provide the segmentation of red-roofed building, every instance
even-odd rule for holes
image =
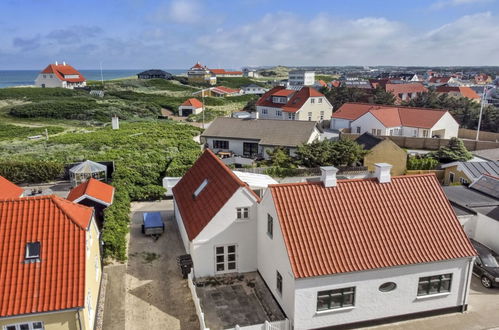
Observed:
[[[375,179],[336,180],[336,168],[330,167],[322,168],[321,182],[270,185],[258,207],[258,270],[295,329],[314,329],[348,325],[350,329],[368,325],[372,322],[389,322],[400,317],[420,317],[426,314],[466,311],[469,284],[471,280],[473,263],[476,252],[466,236],[436,177],[432,174],[390,177],[390,164],[377,164]]]
[[[474,78],[476,84],[483,85],[487,84],[492,83],[492,77],[489,76],[489,75],[482,73],[477,75]]]
[[[180,105],[178,109],[179,115],[180,116],[188,116],[192,114],[198,114],[202,112],[203,110],[203,103],[198,100],[199,99],[193,98],[189,98]]]
[[[92,209],[55,196],[50,195],[16,199],[0,200],[0,274],[0,328],[7,330],[28,329],[93,329],[96,312],[101,276],[101,265],[99,243],[99,232],[95,223]]]
[[[459,83],[459,80],[457,78],[448,76],[444,77],[440,77],[434,76],[428,80],[428,85],[431,86],[440,86],[444,85],[453,84]]]
[[[440,86],[436,87],[435,92],[445,94],[452,97],[465,97],[470,99],[476,102],[480,102],[480,97],[472,88],[463,86]]]
[[[391,93],[395,96],[397,104],[405,101],[409,101],[417,97],[420,93],[428,92],[427,88],[420,83],[415,83],[405,83],[401,84],[397,83],[397,84],[388,83],[384,86],[386,91]]]
[[[277,86],[264,94],[256,103],[256,108],[260,119],[298,120],[309,121],[321,121],[328,118],[332,112],[332,106],[325,96],[312,87],[305,86],[297,90],[291,89],[287,89],[282,86]]]
[[[72,89],[76,87],[86,87],[86,80],[84,76],[78,71],[70,65],[64,62],[60,65],[57,61],[55,64],[50,64],[41,72],[39,74],[35,80],[35,85],[42,88],[49,87],[56,87],[67,88]]]
[[[94,208],[95,212],[95,216],[99,221],[102,224],[104,209],[108,207],[113,203],[114,195],[114,187],[101,181],[91,178],[89,180],[71,189],[67,198],[69,201]]]
[[[203,65],[199,62],[198,62],[188,70],[187,75],[189,83],[215,85],[217,80],[216,75],[210,71],[207,67]]]
[[[242,181],[210,150],[205,151],[173,189],[175,216],[186,251],[191,255],[194,265],[194,273],[196,277],[212,276],[218,274],[255,271],[257,266],[256,255],[256,222],[258,197],[247,184]]]
[[[381,105],[358,103],[346,103],[339,108],[332,116],[331,125],[331,129],[350,129],[351,133],[360,134],[367,132],[379,136],[385,136],[392,135],[397,136],[420,137],[426,138],[435,136],[446,139],[453,137],[457,137],[459,126],[457,122],[447,110],[437,109],[419,108],[385,105]]]
[[[220,77],[241,77],[243,76],[243,72],[241,71],[227,71],[224,69],[209,69],[211,73],[215,75],[217,78]]]
[[[24,193],[24,189],[18,186],[5,178],[1,176],[0,177],[0,199],[10,199],[22,197]]]

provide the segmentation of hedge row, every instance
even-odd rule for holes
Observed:
[[[53,181],[62,177],[64,173],[64,164],[60,162],[34,160],[28,161],[16,161],[2,160],[0,163],[0,175],[15,183],[40,183]]]

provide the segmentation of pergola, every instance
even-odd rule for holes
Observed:
[[[85,182],[91,178],[102,181],[107,181],[107,166],[88,160],[87,160],[71,168],[69,171],[70,180],[73,187]]]

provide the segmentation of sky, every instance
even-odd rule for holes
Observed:
[[[40,69],[56,61],[65,61],[79,69],[97,69],[102,61],[103,69],[181,69],[188,68],[198,61],[212,68],[236,69],[247,66],[270,66],[277,65],[300,66],[387,65],[419,66],[499,65],[499,0],[314,0],[310,1],[278,0],[90,0],[81,1],[60,0],[0,0],[0,69]]]

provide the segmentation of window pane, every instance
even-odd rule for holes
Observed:
[[[229,262],[228,265],[228,269],[231,270],[235,270],[236,268],[236,263],[234,262]]]
[[[332,295],[331,296],[331,301],[330,308],[338,308],[342,307],[342,297],[341,293],[336,294]]]
[[[329,296],[318,296],[317,303],[317,309],[318,311],[322,310],[326,310],[329,309]]]
[[[228,261],[235,261],[235,254],[229,254],[228,257]]]
[[[42,322],[33,322],[32,326],[34,330],[35,329],[43,329],[43,325]]]
[[[234,253],[235,251],[235,246],[233,245],[229,246],[228,247],[228,252],[230,253]]]
[[[20,324],[19,327],[20,330],[29,330],[29,324]]]
[[[438,279],[432,279],[430,282],[429,290],[429,294],[434,294],[439,292],[440,282],[440,280]]]
[[[216,254],[223,254],[224,252],[224,247],[216,247]]]
[[[429,283],[426,281],[422,282],[420,282],[418,286],[418,295],[424,295],[428,294]]]
[[[354,296],[353,291],[352,293],[348,293],[344,294],[343,299],[343,306],[353,306],[354,304]]]
[[[224,271],[224,265],[223,263],[221,264],[217,264],[216,268],[218,272],[219,271]]]
[[[451,281],[450,279],[446,280],[448,279],[444,280],[443,279],[441,286],[440,292],[449,292],[450,290]]]
[[[222,255],[220,255],[216,257],[216,262],[219,263],[224,262],[224,256]]]
[[[12,326],[8,326],[7,325],[6,330],[16,330],[16,327],[11,325]]]

